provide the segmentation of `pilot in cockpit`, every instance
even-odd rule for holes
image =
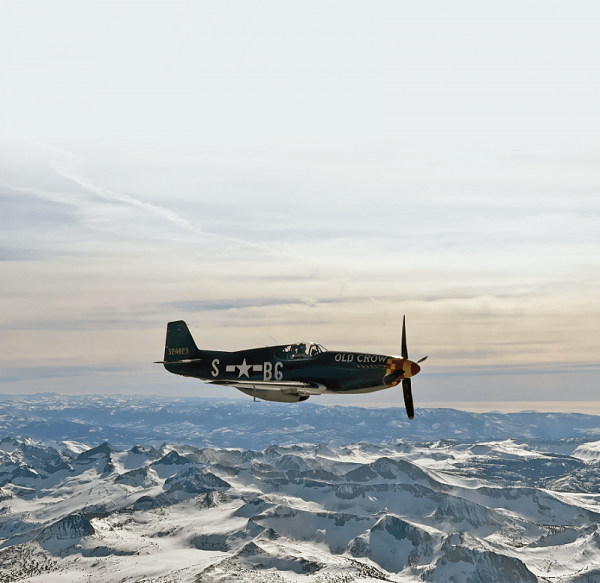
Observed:
[[[294,357],[297,358],[302,358],[306,356],[306,346],[304,343],[300,343],[295,346],[295,352]]]

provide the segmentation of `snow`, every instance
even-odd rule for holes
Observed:
[[[425,440],[340,443],[329,441],[272,444],[265,448],[197,447],[189,442],[143,442],[125,447],[93,442],[12,437],[0,441],[0,578],[27,575],[27,581],[228,581],[262,581],[323,583],[377,581],[533,581],[544,578],[568,583],[596,577],[600,556],[600,474],[594,452],[600,451],[599,442],[571,436],[532,440],[518,435],[490,440],[485,429],[483,440]],[[554,415],[554,423],[565,428],[573,419]],[[441,413],[435,413],[436,422],[443,426]],[[119,417],[118,409],[111,407],[112,417]],[[299,417],[287,414],[298,427]]]
[[[580,459],[591,462],[595,461],[596,462],[600,460],[600,441],[595,441],[593,442],[589,442],[581,445],[576,448],[572,455]]]

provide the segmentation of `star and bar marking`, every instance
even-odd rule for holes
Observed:
[[[254,372],[263,372],[263,365],[255,365],[247,364],[245,357],[242,364],[234,365],[226,365],[226,372],[235,372],[236,368],[239,369],[238,379],[244,376],[249,378],[250,369]]]

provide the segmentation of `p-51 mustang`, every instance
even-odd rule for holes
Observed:
[[[413,420],[414,410],[411,387],[411,378],[420,372],[420,364],[427,356],[415,362],[408,359],[405,321],[403,317],[401,356],[376,355],[359,352],[328,351],[318,343],[302,343],[265,347],[232,352],[205,350],[198,349],[185,321],[169,322],[167,326],[164,360],[156,363],[163,364],[167,371],[184,376],[198,378],[211,384],[232,386],[256,399],[284,402],[304,401],[312,395],[333,394],[356,394],[373,392],[389,388],[401,383],[408,417]]]

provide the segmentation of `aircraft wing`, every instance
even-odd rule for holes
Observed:
[[[216,381],[208,381],[209,384],[232,386],[236,388],[251,390],[255,389],[260,390],[266,390],[282,392],[302,396],[318,395],[322,394],[326,391],[326,387],[319,383],[312,383],[296,381],[251,381],[229,380],[220,380]]]

